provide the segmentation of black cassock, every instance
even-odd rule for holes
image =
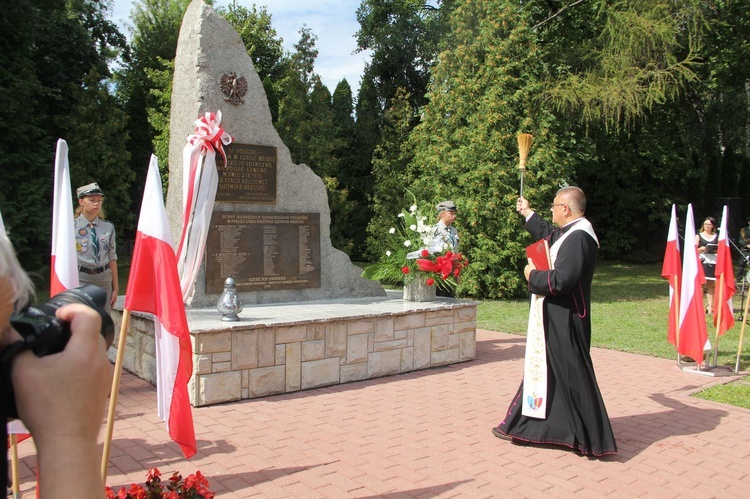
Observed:
[[[497,428],[499,432],[518,440],[532,443],[561,445],[596,456],[616,453],[617,447],[607,413],[596,379],[590,353],[591,330],[590,313],[591,284],[595,268],[597,253],[597,242],[584,230],[575,230],[562,241],[554,264],[555,270],[532,271],[529,281],[529,292],[545,296],[543,311],[547,364],[547,419],[539,419],[523,416],[521,400],[523,389],[523,381],[504,419]],[[525,227],[536,240],[551,236],[550,246],[578,221],[557,230],[534,212]]]

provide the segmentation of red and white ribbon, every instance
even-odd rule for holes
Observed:
[[[233,139],[221,126],[221,111],[214,113],[207,112],[195,121],[195,134],[188,136],[186,145],[183,151],[183,227],[177,254],[177,260],[183,301],[187,304],[191,303],[196,278],[203,256],[218,184],[218,177],[216,161],[217,152],[227,161],[223,146],[231,143]]]
[[[210,151],[217,152],[226,160],[223,145],[229,145],[234,139],[220,126],[222,116],[220,110],[215,113],[207,112],[195,121],[195,134],[188,136],[187,140],[190,145],[200,147],[201,154],[205,155]]]

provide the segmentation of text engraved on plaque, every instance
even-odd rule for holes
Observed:
[[[214,212],[207,240],[206,277],[206,292],[212,294],[222,293],[225,278],[234,277],[238,292],[291,289],[320,288],[320,217],[318,213],[259,213],[237,212]]]
[[[277,152],[275,147],[232,143],[224,147],[227,159],[225,166],[219,156],[217,160],[219,181],[216,197],[216,202],[235,202],[261,204],[271,204],[276,202],[277,180]]]

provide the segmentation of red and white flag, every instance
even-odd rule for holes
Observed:
[[[685,246],[683,254],[683,270],[680,294],[680,311],[678,352],[683,355],[687,355],[700,364],[703,360],[704,347],[707,342],[707,330],[703,299],[702,287],[706,280],[698,256],[697,247],[695,243],[695,231],[694,218],[691,204],[688,204],[685,231]]]
[[[77,287],[79,282],[75,241],[73,208],[71,190],[67,143],[62,139],[58,139],[55,161],[52,233],[50,291],[51,297],[65,290]]]
[[[192,414],[187,385],[192,373],[192,350],[187,319],[183,302],[175,254],[168,220],[162,197],[162,189],[156,157],[152,155],[144,192],[124,306],[125,309],[153,314],[155,331],[158,414],[166,422],[170,437],[180,446],[187,459],[196,453],[196,442]]]
[[[715,275],[716,277],[716,288],[714,294],[714,301],[713,305],[714,315],[714,325],[716,328],[716,337],[722,335],[734,325],[734,317],[733,302],[732,298],[735,293],[736,289],[730,249],[727,236],[727,230],[728,210],[726,204],[723,209],[718,241],[717,259]]]
[[[671,218],[667,237],[667,241],[661,276],[669,280],[670,288],[668,330],[668,341],[673,345],[677,346],[679,315],[680,282],[681,274],[680,249],[678,234],[676,207],[673,203]]]

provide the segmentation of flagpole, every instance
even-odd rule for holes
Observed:
[[[121,377],[124,354],[130,318],[130,310],[123,309],[122,321],[121,325],[114,373],[113,378],[107,421],[106,433],[103,451],[101,468],[102,480],[106,484],[109,456],[114,424],[114,420]]]
[[[10,434],[11,446],[11,473],[13,497],[15,499],[20,499],[20,491],[18,457],[17,438],[16,434]]]
[[[716,317],[716,321],[715,325],[716,329],[715,335],[714,354],[713,366],[717,365],[718,348],[719,336],[719,332],[721,327],[722,319],[722,314],[724,307],[724,301],[723,297],[724,287],[724,282],[725,276],[723,272],[722,272],[719,279],[719,298],[718,302],[719,306]]]
[[[735,369],[735,373],[739,373],[740,359],[743,341],[745,331],[747,323],[747,314],[750,307],[750,294],[749,292],[744,305],[743,314],[742,324],[739,342],[737,356]]]
[[[680,308],[679,280],[677,275],[674,275],[673,298],[674,320],[675,320],[674,324],[676,329],[675,334],[675,340],[677,352],[677,360],[678,366],[681,365],[681,355],[679,350],[680,342],[680,330],[679,326]]]

